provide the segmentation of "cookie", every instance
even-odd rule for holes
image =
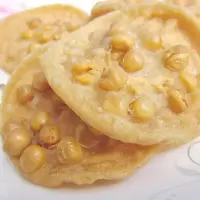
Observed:
[[[0,51],[0,67],[7,72],[12,73],[22,60],[26,56],[40,46],[51,41],[59,40],[62,34],[64,33],[73,31],[81,26],[87,22],[88,16],[85,12],[79,9],[69,5],[65,5],[55,4],[36,8],[22,12],[17,13],[6,18],[0,24],[0,44],[1,42]]]
[[[24,177],[33,183],[48,187],[58,187],[67,183],[73,183],[78,185],[87,184],[91,184],[99,180],[118,180],[123,179],[129,176],[139,167],[143,165],[158,152],[160,146],[153,146],[145,147],[133,144],[126,144],[105,136],[88,125],[84,122],[71,110],[66,106],[62,100],[56,95],[47,82],[40,68],[39,58],[43,51],[38,50],[20,64],[16,71],[12,75],[10,80],[4,90],[1,112],[1,131],[3,139],[3,145],[4,151],[8,154],[14,165]]]
[[[40,60],[42,69],[49,83],[54,90],[75,113],[84,121],[91,126],[109,137],[125,142],[134,143],[142,145],[149,145],[162,142],[173,145],[180,145],[186,143],[199,135],[199,118],[200,100],[199,81],[200,65],[198,37],[200,33],[200,24],[192,13],[185,9],[175,5],[159,2],[161,3],[142,3],[134,4],[123,10],[110,13],[94,20],[79,30],[74,32],[63,40],[51,45],[47,51],[42,55]]]

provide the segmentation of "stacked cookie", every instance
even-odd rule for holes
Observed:
[[[200,114],[200,95],[199,84],[200,64],[198,39],[200,32],[200,25],[198,19],[192,10],[197,12],[197,5],[188,6],[184,1],[185,7],[166,2],[141,2],[110,1],[102,3],[98,3],[92,11],[91,17],[76,19],[82,26],[70,33],[65,28],[60,32],[61,36],[55,40],[57,26],[48,24],[53,30],[51,39],[45,40],[47,44],[38,41],[37,33],[40,29],[42,17],[38,20],[27,21],[31,37],[26,40],[26,46],[39,45],[36,49],[19,61],[13,57],[13,62],[20,62],[4,90],[1,113],[1,128],[4,149],[21,174],[33,183],[48,187],[59,187],[65,183],[86,184],[91,184],[99,180],[118,180],[130,176],[134,170],[143,165],[159,152],[179,146],[188,142],[200,135]],[[17,46],[22,47],[24,40],[17,40]],[[9,69],[14,69],[15,65],[9,64]],[[46,32],[42,29],[40,37]],[[70,17],[64,20],[73,21]],[[6,67],[8,62],[1,65]],[[6,19],[3,23],[6,28]],[[7,54],[3,53],[5,59]]]
[[[17,66],[23,59],[25,57],[37,48],[49,42],[59,40],[64,32],[69,32],[73,31],[77,29],[88,21],[88,15],[83,11],[79,9],[69,5],[59,5],[55,5],[45,6],[22,12],[12,15],[3,20],[0,25],[1,32],[0,35],[0,41],[1,45],[0,50],[0,61],[2,69],[7,72],[12,73]]]

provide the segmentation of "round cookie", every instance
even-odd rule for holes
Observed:
[[[126,9],[120,11],[116,11],[96,19],[72,34],[64,41],[59,41],[51,46],[41,57],[41,66],[50,85],[55,91],[65,102],[81,119],[94,128],[102,132],[109,137],[126,142],[148,145],[163,142],[174,146],[183,144],[191,140],[199,135],[199,111],[200,107],[199,102],[200,97],[199,84],[200,63],[199,52],[199,42],[200,27],[198,22],[194,16],[186,10],[172,4],[162,3],[140,3]]]
[[[0,51],[0,61],[2,69],[10,73],[17,67],[23,58],[35,49],[42,45],[51,41],[58,40],[64,32],[69,32],[73,31],[78,28],[82,25],[86,23],[88,19],[88,15],[83,11],[75,7],[68,5],[55,4],[55,5],[44,6],[36,8],[15,14],[10,16],[3,20],[0,24],[0,44],[1,42]]]
[[[147,147],[131,144],[127,144],[108,138],[86,124],[67,107],[64,103],[53,91],[48,84],[40,69],[40,65],[39,58],[42,53],[42,48],[32,54],[28,59],[24,60],[13,74],[4,90],[1,112],[1,130],[3,138],[3,146],[4,150],[9,156],[15,166],[24,177],[33,183],[48,187],[58,187],[66,183],[83,184],[91,184],[98,180],[119,180],[131,175],[134,170],[143,165],[153,157],[158,150],[158,146],[151,146]]]

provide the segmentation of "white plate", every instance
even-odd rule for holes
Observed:
[[[20,200],[24,199],[33,200],[40,200],[44,199],[53,200],[111,200],[177,200],[200,200],[200,195],[200,138],[183,147],[169,152],[160,154],[148,164],[139,170],[129,178],[120,182],[107,184],[107,185],[85,187],[81,188],[48,189],[36,186],[26,181],[17,173],[5,154],[0,149],[0,200]],[[89,12],[89,11],[96,0],[58,0],[57,3],[70,3],[83,9]],[[29,8],[44,4],[55,3],[55,0],[24,0],[23,5]],[[6,82],[8,76],[2,72],[0,72],[0,84]],[[188,158],[188,152],[190,156]]]

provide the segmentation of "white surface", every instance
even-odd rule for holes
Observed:
[[[159,155],[148,164],[139,170],[130,178],[114,184],[110,184],[99,186],[94,186],[82,188],[69,188],[52,190],[36,186],[26,181],[17,173],[4,153],[0,149],[0,200],[20,200],[24,199],[33,200],[39,200],[43,199],[54,200],[112,200],[162,200],[200,200],[200,166],[191,161],[188,156],[188,149],[190,146],[190,156],[195,162],[200,163],[200,143],[196,142],[200,140],[200,138],[183,147],[166,153],[164,153]],[[59,3],[70,3],[79,7],[87,11],[89,11],[92,6],[95,2],[94,0],[58,0]],[[49,3],[56,3],[52,0],[35,0],[31,1],[27,0],[23,2],[23,6],[29,7],[29,8]],[[1,72],[0,73],[0,84],[5,83],[7,79],[7,75]]]

